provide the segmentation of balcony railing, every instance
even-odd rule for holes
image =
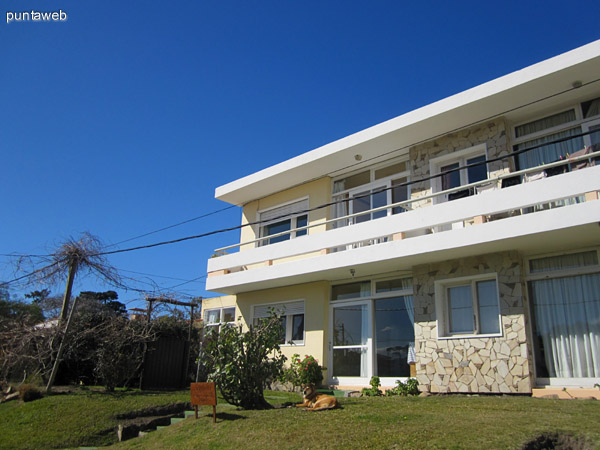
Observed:
[[[398,207],[406,208],[406,212],[339,228],[335,228],[266,246],[262,246],[213,258],[209,262],[209,276],[219,275],[272,265],[289,257],[302,258],[406,239],[423,235],[441,233],[455,228],[497,221],[597,199],[600,188],[600,167],[594,167],[563,173],[560,168],[600,158],[600,151],[516,172],[503,174],[497,177],[391,204],[365,211],[312,224],[269,236],[274,237],[295,231],[331,225],[341,220]],[[444,202],[425,207],[412,207],[416,203],[421,203],[442,196],[462,191],[468,189],[478,194],[460,200]],[[215,253],[219,253],[264,241],[264,237],[217,249]],[[531,182],[549,173],[558,175]],[[510,182],[515,182],[518,186],[512,186]]]
[[[357,213],[346,215],[273,234],[268,235],[269,239],[290,234],[294,232],[311,229],[310,228],[327,226],[346,221],[350,219],[396,208],[401,208],[407,211],[416,209],[411,206],[415,203],[420,203],[427,200],[448,196],[467,190],[471,190],[475,193],[479,193],[478,188],[493,186],[500,188],[505,187],[504,184],[510,185],[513,180],[517,180],[513,184],[520,184],[531,179],[533,175],[540,174],[551,171],[554,169],[576,165],[576,163],[587,162],[591,165],[594,165],[594,160],[600,157],[600,151],[596,151],[585,155],[538,166],[531,168],[514,172],[506,173],[494,178],[487,179],[472,183],[414,198],[386,205]],[[266,237],[262,237],[219,248],[214,251],[217,256],[227,255],[230,250],[253,244],[260,244],[264,242]]]

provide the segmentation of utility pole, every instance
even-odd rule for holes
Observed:
[[[62,339],[59,348],[53,367],[46,389],[46,394],[50,393],[54,383],[58,370],[59,365],[62,358],[70,327],[74,314],[76,307],[77,301],[80,297],[75,297],[66,325]],[[60,327],[60,321],[59,324]]]
[[[67,281],[63,301],[60,318],[60,324],[66,319],[68,311],[69,304],[71,296],[73,283],[78,266],[78,258],[72,258],[69,263],[69,269]]]
[[[146,359],[147,350],[148,346],[147,342],[144,342],[143,351],[140,374],[139,389],[143,389],[143,378]],[[146,328],[146,333],[151,322],[151,317],[153,302],[157,299],[150,298],[145,298],[148,303],[147,307]]]

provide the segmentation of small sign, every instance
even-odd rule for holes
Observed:
[[[217,402],[216,391],[216,387],[215,383],[211,382],[209,383],[191,383],[190,387],[191,391],[191,403],[195,411],[195,418],[198,419],[198,405],[208,405],[213,407],[213,423],[216,423],[216,406]]]

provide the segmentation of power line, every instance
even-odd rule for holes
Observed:
[[[189,280],[175,277],[167,276],[152,274],[141,272],[134,271],[123,269],[116,269],[120,272],[123,272],[132,273],[140,275],[145,275],[151,277],[163,278],[168,279],[179,281],[191,282],[195,280]]]
[[[63,261],[56,261],[53,263],[48,265],[24,275],[5,282],[0,283],[0,286],[6,286],[14,282],[19,281],[23,279],[28,278],[40,272],[50,268],[56,265],[61,263]]]
[[[333,173],[339,172],[358,165],[362,165],[366,162],[392,154],[461,130],[523,108],[560,95],[578,88],[570,88],[505,111],[437,135],[373,157],[335,170]],[[552,144],[561,142],[596,132],[590,131],[576,135],[547,142],[510,153],[506,155],[452,169],[439,174],[432,175],[415,180],[408,181],[394,186],[367,193],[361,196],[356,196],[353,198],[361,198],[402,186],[407,186],[440,177],[456,171],[504,159],[512,158],[516,155]],[[166,241],[123,249],[101,252],[91,256],[99,256],[122,253],[168,245],[240,229],[249,226],[259,225],[266,222],[271,222],[288,217],[285,215],[264,221],[256,221],[227,228],[219,229],[204,233]],[[109,248],[119,244],[177,226],[232,208],[237,205],[232,205],[180,223],[122,241],[104,248]],[[324,208],[347,201],[347,199],[330,202],[295,213],[306,213]],[[583,84],[583,86],[598,82],[600,78]]]
[[[231,205],[190,219],[172,225],[161,228],[156,230],[132,237],[110,245],[105,246],[105,248],[109,248],[120,245],[120,244],[151,235],[163,231],[173,228],[207,217],[224,211],[232,208],[237,205]]]
[[[368,197],[374,194],[387,191],[402,186],[408,186],[444,176],[450,173],[505,159],[514,158],[514,156],[546,146],[551,144],[563,142],[568,140],[598,132],[594,130],[563,138],[558,139],[509,153],[509,154],[458,167],[441,173],[428,176],[398,184],[390,187],[374,190],[363,195],[359,195],[352,197],[356,199]],[[283,215],[266,220],[260,220],[227,228],[215,230],[197,235],[189,236],[177,239],[124,249],[98,253],[92,256],[99,256],[133,251],[177,243],[209,236],[265,223],[272,223],[277,220],[283,219],[289,216],[289,215]],[[348,199],[343,199],[322,204],[315,207],[297,211],[293,214],[298,214],[307,213],[348,201]]]
[[[198,281],[198,280],[203,279],[207,277],[206,273],[205,275],[203,275],[194,279],[172,286],[165,288],[167,290],[173,289],[184,285],[187,284]]]

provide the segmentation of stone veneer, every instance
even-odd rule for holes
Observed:
[[[430,175],[430,160],[447,154],[457,152],[481,144],[485,144],[488,159],[490,159],[509,154],[509,145],[507,137],[507,128],[504,119],[500,118],[449,134],[434,140],[410,148],[411,177],[416,180]],[[494,177],[510,171],[511,160],[509,158],[493,162],[488,165],[489,177]],[[411,198],[417,198],[431,193],[431,181],[427,181],[415,183],[411,187]],[[415,203],[414,207],[430,205],[431,199],[419,203]]]
[[[438,392],[485,393],[531,393],[530,360],[526,333],[522,289],[520,260],[517,252],[506,252],[413,267],[414,285],[416,371],[421,391]],[[438,339],[435,304],[434,282],[488,273],[497,273],[502,329],[502,336]]]

